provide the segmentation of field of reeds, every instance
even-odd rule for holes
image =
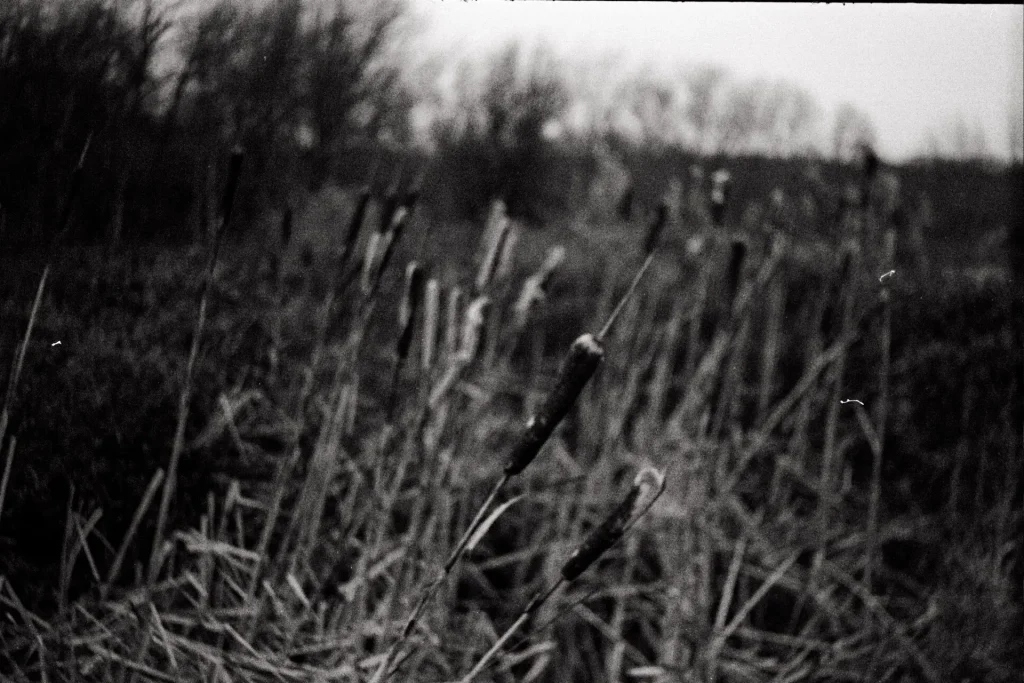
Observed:
[[[476,224],[442,224],[423,212],[417,177],[354,192],[341,212],[311,229],[301,210],[274,217],[265,242],[233,234],[230,208],[238,157],[209,243],[189,247],[59,248],[20,255],[4,274],[2,349],[7,389],[0,426],[0,678],[17,681],[1015,681],[1023,669],[1021,592],[1022,304],[1008,281],[928,266],[910,237],[870,200],[849,213],[834,239],[794,238],[775,228],[743,232],[707,213],[704,195],[592,224],[533,230],[508,217],[500,201]]]

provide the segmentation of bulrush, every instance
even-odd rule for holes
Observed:
[[[368,244],[362,274],[362,287],[364,294],[369,295],[374,291],[381,277],[387,266],[395,247],[405,227],[408,210],[400,205],[395,211],[391,222],[387,230],[383,232],[374,232]]]
[[[371,196],[372,188],[368,182],[361,190],[343,242],[343,260],[346,261],[350,258],[352,254],[359,236],[359,232],[364,221]]]
[[[618,541],[654,503],[664,490],[665,478],[663,473],[647,466],[639,472],[627,496],[613,511],[590,535],[563,566],[560,578],[545,590],[531,600],[515,621],[458,683],[470,683],[482,672],[517,631],[537,612],[562,584],[572,582]]]
[[[502,473],[451,553],[436,579],[428,585],[413,609],[400,636],[384,656],[371,683],[379,683],[388,677],[393,662],[402,644],[414,630],[424,609],[463,555],[470,541],[484,523],[485,515],[511,479],[522,472],[535,458],[553,432],[572,407],[604,356],[601,340],[606,336],[653,261],[655,253],[652,249],[598,335],[584,334],[574,341],[564,362],[554,387],[536,413],[528,420],[524,432],[509,455]],[[463,369],[474,359],[482,345],[483,327],[490,298],[479,295],[468,308],[462,333],[462,343],[454,362],[429,397],[428,406],[435,407]],[[561,584],[561,580],[545,593],[534,599],[520,617],[492,649],[463,680],[467,681],[474,677],[507,639]],[[556,251],[557,256],[549,256],[550,271],[563,257]]]
[[[444,345],[446,354],[449,360],[453,360],[457,357],[460,335],[459,321],[463,304],[464,294],[461,288],[454,285],[449,291],[446,305],[445,334]]]
[[[491,301],[488,296],[479,296],[470,303],[467,309],[461,335],[461,339],[456,357],[460,363],[471,363],[477,356],[484,343],[486,331],[485,324]]]
[[[388,413],[389,417],[393,414],[396,398],[396,391],[402,368],[408,356],[414,334],[416,316],[423,297],[423,270],[417,262],[413,261],[407,265],[405,277],[405,288],[402,300],[399,307],[399,334],[396,346],[396,358],[390,388],[390,393],[388,403]]]
[[[556,245],[549,251],[545,260],[539,270],[525,281],[515,305],[515,324],[517,329],[522,329],[525,325],[534,306],[546,298],[547,292],[551,277],[560,264],[565,260],[565,249],[560,245]]]
[[[586,333],[574,341],[564,362],[555,385],[538,411],[528,420],[525,431],[510,453],[504,472],[508,476],[514,476],[520,473],[532,462],[554,430],[569,411],[579,395],[596,370],[604,355],[602,345],[592,334]]]
[[[494,229],[485,234],[485,254],[475,282],[476,292],[483,292],[491,282],[498,267],[499,258],[504,250],[504,246],[512,226],[509,217],[502,215],[497,218]]]
[[[663,473],[651,467],[646,467],[638,473],[630,490],[623,500],[598,527],[594,529],[586,539],[572,555],[562,568],[561,575],[564,580],[571,582],[577,578],[619,540],[630,527],[649,509],[664,490],[665,478]]]
[[[403,360],[407,357],[413,336],[416,315],[423,299],[423,281],[424,275],[423,270],[417,262],[413,261],[407,265],[405,276],[405,290],[399,309],[399,322],[400,334],[398,342],[398,357]]]
[[[520,225],[515,221],[510,220],[508,228],[503,241],[497,262],[494,277],[500,281],[505,280],[511,274],[514,253],[519,241],[521,230]]]
[[[425,290],[424,325],[422,339],[421,368],[425,371],[429,371],[433,365],[436,345],[438,340],[439,330],[440,288],[437,278],[431,278],[426,283]]]

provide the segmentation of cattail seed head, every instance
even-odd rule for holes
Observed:
[[[566,251],[564,247],[560,245],[554,245],[549,251],[539,272],[543,274],[545,283],[564,260],[566,255]]]
[[[346,259],[351,254],[359,236],[359,232],[362,226],[371,196],[371,189],[368,184],[361,191],[358,199],[345,236],[344,243],[344,253]]]
[[[361,287],[364,294],[369,292],[372,282],[372,278],[379,253],[382,247],[382,243],[385,239],[385,234],[380,232],[375,231],[370,236],[366,246],[361,277]]]
[[[422,345],[421,366],[424,371],[428,370],[432,367],[435,353],[435,347],[438,337],[440,298],[440,289],[438,281],[433,277],[426,282],[425,293],[424,324]]]
[[[529,276],[525,282],[514,307],[515,322],[516,326],[520,328],[524,327],[534,307],[543,301],[546,297],[544,289],[544,281],[542,275],[539,273]]]
[[[489,209],[488,215],[485,222],[485,235],[490,232],[494,231],[499,227],[501,219],[507,217],[507,208],[506,204],[502,199],[498,198],[493,200]]]
[[[449,359],[454,359],[457,355],[460,336],[460,329],[459,322],[462,310],[464,296],[462,291],[459,287],[455,286],[450,291],[449,289],[446,309],[445,332],[445,352]]]
[[[515,323],[518,328],[524,327],[533,308],[545,299],[550,279],[557,267],[565,260],[565,248],[558,244],[550,249],[540,269],[526,280],[514,307]]]
[[[665,479],[664,474],[650,467],[646,467],[638,473],[630,490],[624,499],[598,527],[594,529],[564,565],[561,571],[563,579],[571,582],[577,578],[619,540],[630,526],[645,512],[664,489]]]
[[[363,293],[369,293],[375,289],[388,265],[398,242],[405,228],[408,211],[403,207],[397,207],[388,231],[384,233],[374,233],[369,243],[363,273]]]
[[[520,230],[518,224],[513,221],[509,221],[509,226],[500,250],[495,271],[495,277],[500,281],[508,277],[511,270],[514,252],[519,240],[520,234]]]
[[[486,251],[475,283],[477,292],[482,292],[490,283],[496,271],[499,258],[511,227],[511,223],[507,216],[501,216],[498,220],[495,230],[489,234],[485,233],[487,240],[485,246]]]
[[[402,300],[399,307],[399,326],[403,328],[407,326],[414,317],[419,307],[422,296],[423,270],[417,261],[412,261],[407,264],[405,275],[405,286]]]
[[[592,334],[584,334],[574,341],[564,361],[554,387],[538,410],[528,421],[524,433],[514,447],[508,459],[505,469],[506,475],[513,476],[520,473],[532,462],[554,430],[569,411],[579,395],[596,370],[604,354],[601,344]]]
[[[485,325],[491,302],[489,297],[479,296],[471,302],[467,309],[464,324],[462,330],[462,337],[457,356],[460,361],[466,363],[472,362],[476,357],[484,343]]]
[[[414,261],[408,264],[406,271],[406,283],[405,292],[399,310],[400,333],[398,343],[398,357],[403,360],[408,356],[408,352],[412,342],[415,325],[415,319],[422,297],[423,269]]]

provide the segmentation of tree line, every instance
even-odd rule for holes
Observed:
[[[475,216],[496,196],[503,196],[512,214],[541,220],[552,211],[568,211],[567,197],[585,197],[605,155],[684,153],[694,157],[752,155],[776,158],[816,156],[850,164],[862,144],[874,144],[877,133],[868,115],[850,103],[840,106],[829,123],[811,93],[785,80],[738,80],[716,65],[614,73],[584,63],[570,64],[543,50],[510,43],[481,58],[440,58],[415,65],[395,50],[404,37],[407,8],[398,0],[363,6],[346,1],[278,0],[254,5],[228,0],[200,4],[190,13],[156,0],[9,0],[0,10],[0,156],[0,224],[5,242],[47,243],[62,229],[62,217],[70,217],[64,238],[101,239],[109,243],[154,237],[183,240],[201,239],[216,221],[216,204],[231,149],[246,149],[246,169],[239,192],[240,220],[283,207],[296,194],[331,184],[363,183],[366,169],[381,149],[412,150],[428,158],[447,196],[446,211]]]

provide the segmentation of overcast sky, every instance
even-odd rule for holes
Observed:
[[[928,132],[949,138],[951,125],[961,116],[968,125],[983,128],[988,151],[1004,159],[1008,154],[1008,121],[1012,110],[1020,117],[1024,76],[1024,5],[838,4],[631,2],[538,2],[410,0],[428,44],[440,49],[485,50],[506,38],[542,39],[564,55],[619,53],[623,63],[644,61],[686,64],[711,62],[726,67],[738,78],[784,78],[812,92],[828,114],[842,100],[856,104],[870,116],[878,130],[880,152],[896,161],[924,151]]]

